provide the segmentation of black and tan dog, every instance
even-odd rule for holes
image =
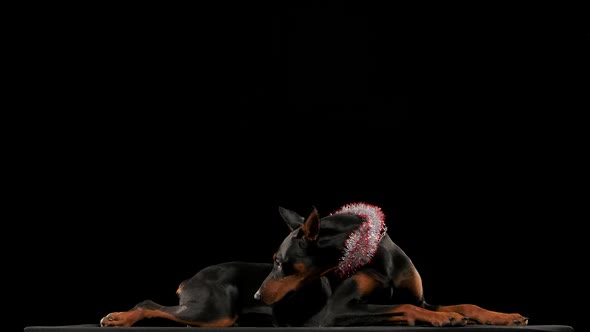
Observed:
[[[297,291],[309,283],[323,276],[328,277],[333,290],[330,298],[320,313],[319,326],[374,326],[398,324],[444,326],[457,326],[469,324],[481,324],[523,326],[528,324],[528,319],[517,313],[504,313],[487,310],[472,304],[447,305],[441,306],[428,304],[424,297],[421,277],[411,260],[391,239],[387,233],[382,210],[376,206],[364,203],[347,204],[328,216],[320,218],[316,208],[305,218],[290,210],[279,208],[280,214],[291,230],[274,255],[274,266],[256,293],[255,297],[270,305]]]

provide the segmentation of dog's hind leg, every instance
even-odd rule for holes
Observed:
[[[146,318],[161,318],[173,321],[190,326],[209,327],[225,327],[232,326],[237,319],[237,315],[222,315],[219,310],[212,315],[213,308],[205,308],[201,303],[186,303],[182,305],[172,306],[166,306],[160,305],[152,301],[148,300],[140,303],[130,310],[123,312],[113,312],[101,319],[100,325],[104,327],[129,327]]]
[[[236,322],[238,317],[237,298],[237,291],[234,286],[212,284],[198,279],[194,279],[181,286],[178,292],[180,299],[179,305],[173,306],[164,306],[149,300],[141,302],[128,311],[110,313],[100,320],[100,325],[107,327],[113,326],[120,327],[129,327],[146,318],[162,318],[190,326],[203,327],[226,327],[233,326]]]

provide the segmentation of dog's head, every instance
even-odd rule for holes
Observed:
[[[318,210],[314,207],[306,219],[295,212],[279,207],[279,213],[289,228],[291,232],[283,241],[273,256],[274,262],[273,269],[261,285],[254,298],[261,300],[267,304],[272,304],[282,299],[286,294],[296,291],[306,284],[319,278],[328,272],[337,268],[342,252],[342,245],[346,237],[354,226],[358,226],[359,216],[347,215],[335,215],[320,219]],[[343,218],[354,222],[342,222]],[[339,222],[335,222],[337,218]]]

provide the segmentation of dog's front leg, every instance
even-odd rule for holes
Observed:
[[[335,326],[363,326],[386,325],[408,325],[413,326],[418,323],[434,326],[465,326],[468,320],[461,314],[454,312],[434,311],[422,308],[412,304],[388,305],[381,305],[364,303],[363,299],[377,288],[378,282],[373,276],[367,273],[359,272],[344,281],[337,287],[321,312],[320,326],[324,327]]]
[[[451,311],[459,313],[469,318],[470,321],[480,324],[493,325],[502,325],[521,326],[528,325],[528,318],[516,313],[505,313],[488,310],[472,304],[460,304],[458,305],[453,305],[439,306],[435,309],[438,311]]]

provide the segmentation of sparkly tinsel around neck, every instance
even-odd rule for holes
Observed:
[[[363,222],[353,231],[348,236],[345,242],[343,252],[337,271],[338,275],[342,277],[347,277],[354,273],[357,269],[369,263],[377,251],[379,243],[385,234],[386,230],[385,221],[385,216],[380,207],[361,202],[348,204],[331,214],[348,214],[360,216]]]

